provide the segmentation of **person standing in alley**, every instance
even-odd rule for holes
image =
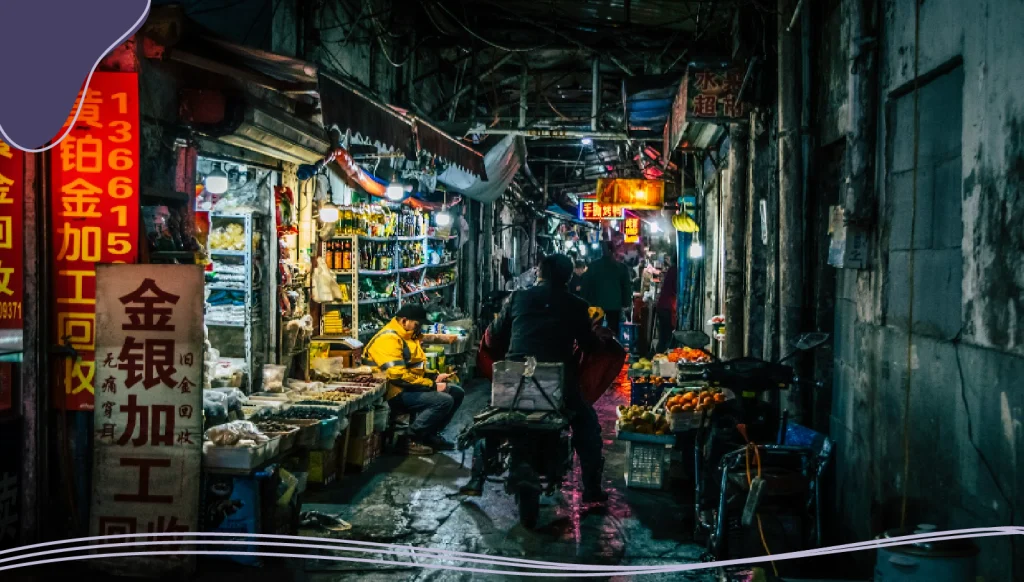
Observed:
[[[617,338],[619,334],[622,312],[631,306],[633,282],[629,268],[616,258],[614,245],[609,241],[603,243],[603,256],[591,263],[583,278],[583,297],[592,306],[601,308],[605,312],[607,324]]]
[[[600,422],[593,407],[584,397],[579,386],[580,370],[574,347],[587,351],[594,349],[599,340],[594,330],[586,302],[571,293],[568,284],[573,272],[574,264],[568,256],[556,254],[544,258],[539,267],[540,278],[537,286],[513,293],[506,302],[500,314],[488,330],[498,343],[509,346],[506,356],[510,361],[524,361],[531,356],[539,362],[560,363],[564,368],[564,404],[571,414],[572,444],[580,463],[584,503],[599,503],[607,501],[607,494],[602,487],[604,461]],[[461,494],[477,496],[482,494],[487,472],[484,439],[474,445],[472,476],[468,483],[460,488]]]
[[[583,297],[583,277],[588,268],[586,262],[581,259],[577,259],[574,264],[574,271],[569,283],[569,288],[570,292],[581,298]]]
[[[671,258],[666,255],[661,273],[661,287],[658,297],[656,307],[658,322],[658,341],[656,353],[664,353],[668,350],[675,327],[674,320],[677,309],[678,283],[678,271]]]
[[[454,444],[443,438],[440,433],[448,424],[462,403],[465,394],[461,387],[445,382],[449,375],[441,374],[432,379],[425,375],[426,356],[420,342],[422,326],[428,322],[426,310],[422,305],[408,304],[401,307],[392,320],[369,341],[364,350],[364,363],[380,369],[388,376],[387,402],[396,413],[417,413],[411,428],[412,434],[406,453],[414,455],[428,455],[438,450],[454,450]]]

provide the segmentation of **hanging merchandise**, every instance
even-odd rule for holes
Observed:
[[[349,301],[349,297],[345,290],[337,282],[331,271],[328,267],[323,257],[318,257],[313,279],[313,301],[321,304],[336,301],[340,301],[345,302]]]
[[[672,225],[678,232],[689,233],[695,233],[699,231],[699,228],[695,221],[685,212],[681,212],[672,216]]]
[[[295,213],[294,196],[292,190],[287,187],[279,186],[275,188],[275,194],[277,226],[278,236],[297,233],[297,218]]]

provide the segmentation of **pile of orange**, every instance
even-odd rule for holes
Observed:
[[[668,399],[665,404],[667,411],[671,413],[710,410],[717,404],[725,402],[725,396],[721,392],[714,390],[704,390],[702,391],[687,391],[673,396]]]
[[[712,359],[703,351],[686,347],[676,348],[667,353],[667,360],[674,363],[678,362],[697,363],[709,362]]]

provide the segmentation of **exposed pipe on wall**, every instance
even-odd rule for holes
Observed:
[[[591,120],[591,131],[597,131],[598,127],[598,115],[600,107],[601,93],[600,66],[600,61],[599,57],[596,53],[592,60],[592,97]]]
[[[747,194],[746,187],[748,168],[748,129],[744,124],[734,123],[729,126],[728,182],[723,189],[722,203],[725,259],[723,272],[724,284],[724,295],[723,299],[726,330],[723,358],[737,358],[744,355],[745,321],[745,292],[746,234],[745,210]]]
[[[779,51],[777,71],[778,76],[779,214],[779,260],[778,283],[779,326],[778,341],[780,351],[801,332],[802,291],[803,285],[802,222],[803,203],[802,196],[802,158],[799,137],[801,117],[800,59],[798,38],[786,31],[787,26],[786,15],[793,14],[794,0],[779,0],[777,22]],[[786,396],[786,407],[793,422],[802,421],[802,409],[799,391],[790,389]]]

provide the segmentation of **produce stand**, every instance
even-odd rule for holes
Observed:
[[[256,393],[239,407],[244,418],[232,422],[250,422],[246,430],[258,430],[261,442],[242,440],[254,444],[216,445],[210,440],[204,443],[203,468],[203,531],[214,532],[297,534],[302,494],[308,486],[325,486],[343,477],[352,465],[353,446],[358,448],[358,470],[364,469],[378,456],[380,439],[373,422],[373,410],[383,399],[387,383],[382,375],[353,370],[333,377],[331,383],[295,383],[283,393]],[[224,556],[231,561],[259,567],[262,560],[253,556]],[[221,424],[208,429],[220,428],[225,431],[229,425]]]

